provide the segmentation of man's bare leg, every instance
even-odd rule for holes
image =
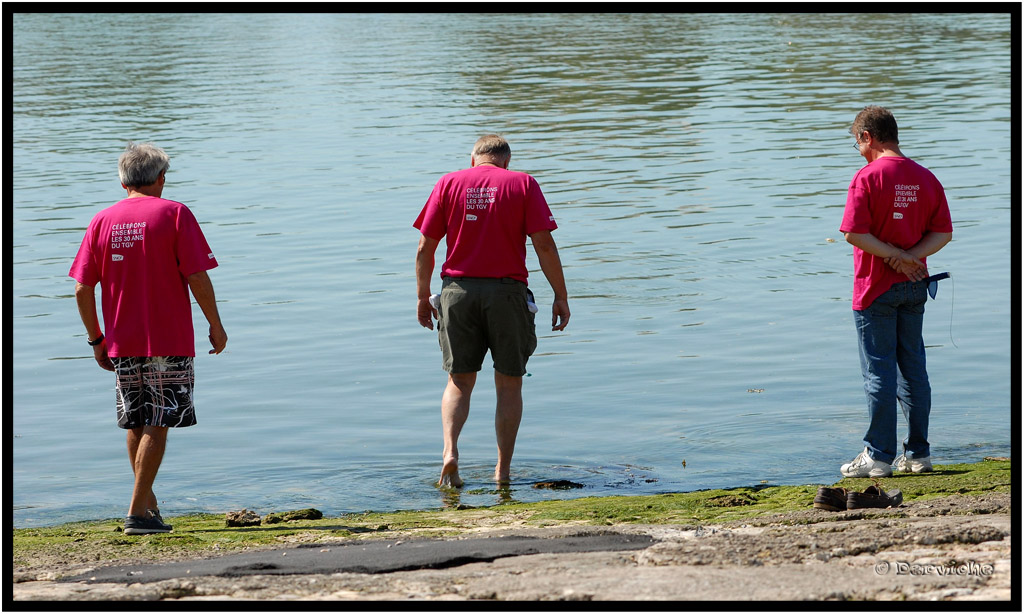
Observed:
[[[142,517],[146,517],[148,509],[156,509],[156,500],[152,488],[166,447],[167,427],[146,426],[131,430],[129,437],[129,450],[132,450],[134,440],[134,449],[133,468],[135,480],[131,504],[127,515]]]
[[[476,372],[469,373],[454,373],[449,375],[449,379],[442,400],[442,422],[444,446],[443,453],[443,466],[438,485],[458,488],[462,486],[463,482],[458,472],[458,439],[462,429],[468,417],[471,395],[476,379]]]
[[[495,371],[496,406],[495,421],[495,427],[498,450],[498,460],[495,471],[495,480],[500,483],[508,483],[510,478],[510,466],[523,410],[522,389],[522,377],[516,377],[505,375]]]
[[[135,474],[135,465],[139,447],[145,427],[140,427],[127,430],[127,445],[130,463],[132,467],[133,475]],[[158,501],[151,487],[147,503],[147,509],[151,509],[159,511]]]

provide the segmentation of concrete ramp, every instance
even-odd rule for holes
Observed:
[[[227,555],[215,558],[171,563],[107,567],[77,576],[62,578],[63,582],[114,582],[135,583],[201,576],[222,576],[354,573],[375,574],[422,569],[443,569],[478,562],[487,562],[502,558],[548,553],[569,553],[637,550],[647,548],[658,540],[646,535],[597,532],[556,537],[498,537],[463,539],[420,539],[377,541],[350,541],[310,544],[297,547]]]

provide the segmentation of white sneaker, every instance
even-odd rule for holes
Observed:
[[[846,477],[871,477],[875,478],[892,476],[892,468],[890,464],[873,460],[869,455],[867,446],[852,462],[841,465],[840,471]]]
[[[929,472],[933,470],[932,464],[929,457],[919,458],[908,458],[905,454],[899,456],[895,459],[894,464],[897,470],[903,472],[909,472],[916,473]]]

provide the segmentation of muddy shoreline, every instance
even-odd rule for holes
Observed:
[[[160,558],[114,561],[34,560],[13,570],[14,601],[293,601],[459,601],[650,601],[673,600],[766,601],[885,600],[990,602],[987,609],[1019,609],[1019,592],[1012,587],[1012,494],[1003,491],[986,494],[956,495],[908,502],[896,509],[832,512],[810,509],[713,524],[615,524],[598,528],[575,522],[537,528],[511,524],[482,526],[451,539],[508,536],[527,536],[554,539],[604,532],[649,536],[655,540],[650,546],[631,552],[590,552],[509,556],[490,561],[383,573],[253,574],[239,577],[187,576],[151,583],[60,581],[65,578],[117,563],[152,563]],[[330,546],[331,537],[305,536],[299,540]]]

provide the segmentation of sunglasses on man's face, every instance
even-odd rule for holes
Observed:
[[[950,274],[947,272],[943,272],[929,277],[924,280],[928,282],[928,292],[931,298],[935,299],[937,293],[938,281],[943,279],[950,278]]]

